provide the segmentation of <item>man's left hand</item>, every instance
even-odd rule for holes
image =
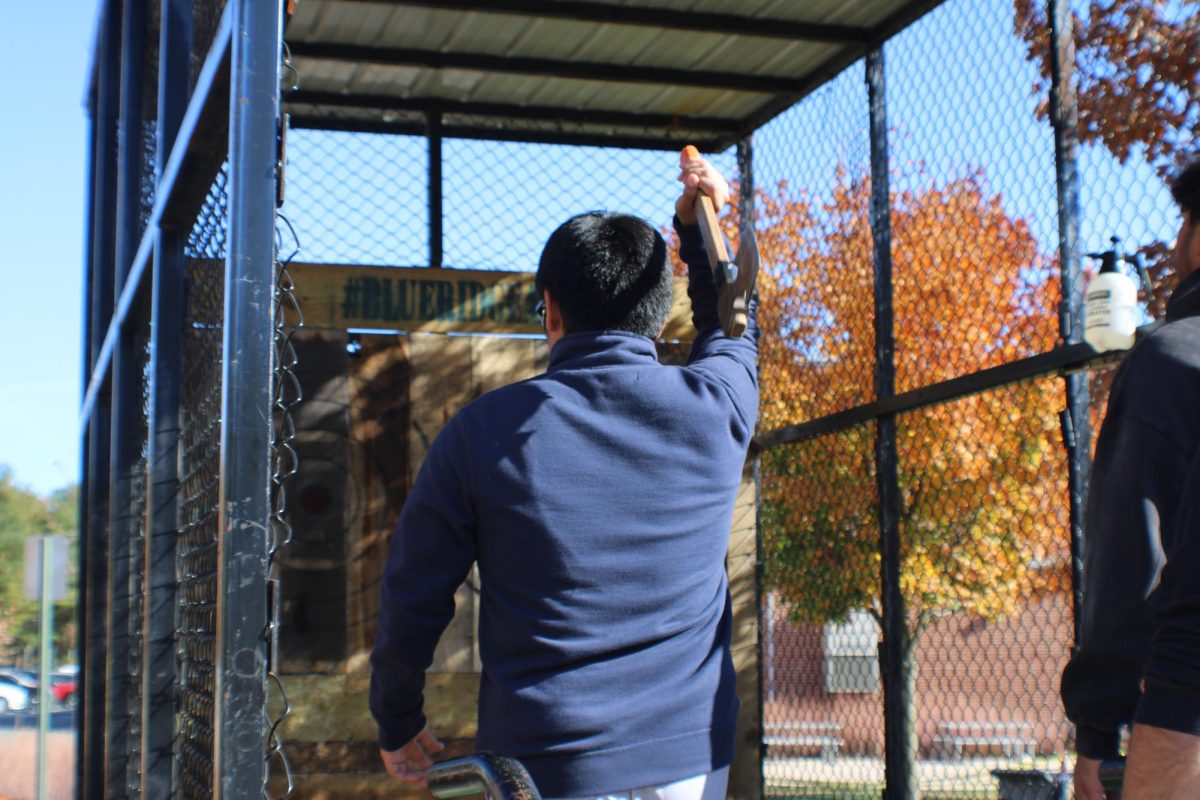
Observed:
[[[427,780],[427,772],[433,766],[432,756],[444,749],[443,744],[434,737],[427,727],[398,750],[392,751],[381,750],[381,756],[388,774],[397,779],[409,783],[425,785]]]

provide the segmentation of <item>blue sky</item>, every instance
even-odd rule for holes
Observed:
[[[0,313],[0,461],[14,470],[16,481],[43,493],[78,481],[78,412],[80,400],[81,298],[86,149],[86,117],[83,103],[97,4],[94,0],[54,0],[50,2],[0,1],[0,153],[0,251],[4,260]]]

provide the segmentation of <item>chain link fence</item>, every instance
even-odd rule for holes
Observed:
[[[187,311],[183,348],[183,375],[181,404],[180,489],[180,530],[176,547],[178,579],[177,642],[177,750],[180,788],[183,798],[213,797],[217,652],[216,646],[219,552],[219,497],[224,300],[224,257],[226,253],[228,207],[227,174],[223,169],[217,176],[189,236],[187,251]]]
[[[888,788],[899,798],[996,797],[998,772],[1015,769],[1049,786],[1069,780],[1074,736],[1058,697],[1059,676],[1074,642],[1069,460],[1063,417],[1069,401],[1062,377],[1035,371],[996,383],[984,371],[1049,352],[1060,346],[1063,308],[1054,130],[1047,121],[1046,78],[1036,57],[1050,45],[1046,16],[1026,3],[981,5],[951,0],[884,44],[895,387],[909,406],[895,415],[898,557],[904,628],[885,635],[881,590],[885,577],[876,425],[862,422],[888,416],[877,406],[873,230],[866,64],[858,63],[755,133],[757,234],[763,254],[760,436],[782,442],[760,453],[760,557],[763,563],[762,637],[764,790],[767,797],[869,798],[884,790],[888,718],[880,664],[898,663],[902,707],[890,748],[905,754],[911,783]],[[1149,264],[1155,291],[1141,294],[1144,323],[1160,317],[1172,278],[1167,253],[1177,222],[1164,182],[1170,163],[1133,146],[1122,155],[1086,139],[1079,152],[1079,243],[1085,253],[1107,250],[1114,235]],[[1076,3],[1080,86],[1096,80],[1098,43],[1088,39],[1110,8]],[[1086,371],[1091,444],[1102,423],[1112,372],[1111,359]],[[1174,22],[1195,31],[1196,16],[1180,12]],[[930,386],[956,382],[931,403]]]

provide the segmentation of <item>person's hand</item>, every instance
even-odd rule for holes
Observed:
[[[717,215],[729,199],[729,187],[727,182],[715,168],[706,160],[698,156],[689,159],[686,154],[681,154],[680,165],[681,169],[678,179],[683,185],[683,192],[676,202],[676,213],[681,223],[688,226],[698,224],[694,208],[697,192],[702,192],[711,198]]]
[[[388,774],[397,779],[409,783],[425,785],[428,771],[433,764],[432,756],[445,748],[426,727],[406,744],[396,751],[381,750],[381,756]]]
[[[1102,787],[1099,773],[1101,761],[1080,756],[1076,761],[1074,769],[1074,787],[1076,800],[1120,800],[1120,793],[1106,793]]]

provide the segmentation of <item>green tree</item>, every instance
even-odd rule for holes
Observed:
[[[28,537],[52,533],[69,535],[74,553],[77,540],[77,490],[73,487],[61,490],[43,498],[16,483],[12,471],[0,466],[0,663],[26,662],[36,654],[38,634],[38,603],[25,598],[23,594],[25,542]],[[76,583],[72,560],[70,571],[68,597],[55,604],[55,656],[57,661],[67,656],[76,645],[75,616],[76,602],[74,594]]]

